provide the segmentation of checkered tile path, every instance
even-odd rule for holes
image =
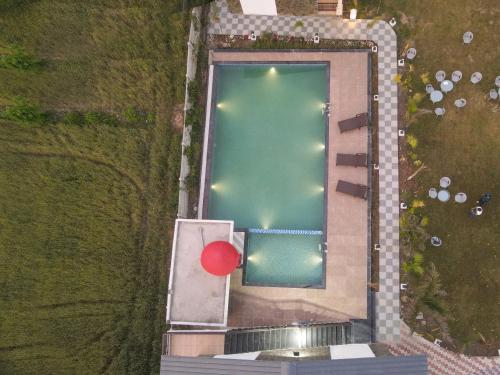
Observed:
[[[225,0],[218,0],[212,4],[209,33],[214,34],[224,34],[247,35],[253,31],[257,36],[265,32],[271,32],[282,35],[301,36],[312,38],[316,32],[320,38],[333,39],[372,40],[378,45],[379,145],[379,180],[380,246],[380,280],[376,303],[377,341],[398,341],[400,324],[399,287],[399,190],[398,185],[397,86],[393,78],[397,73],[396,35],[388,23],[381,21],[358,20],[352,21],[329,16],[313,16],[309,17],[245,15],[231,14],[228,10]],[[299,20],[303,22],[303,27],[295,29],[295,23]]]
[[[500,357],[469,357],[464,355],[451,352],[432,343],[421,337],[411,334],[410,329],[402,323],[401,336],[400,344],[393,344],[389,345],[389,351],[394,355],[405,355],[426,354],[427,356],[430,375],[496,375],[500,374]]]

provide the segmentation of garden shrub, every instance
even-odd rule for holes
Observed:
[[[423,99],[423,95],[419,93],[416,93],[416,94],[409,98],[408,101],[408,111],[409,113],[413,113],[417,112],[418,106],[422,100]],[[411,83],[412,82],[408,82],[409,86]]]
[[[421,73],[420,78],[421,80],[424,85],[428,84],[430,82],[429,73],[427,72],[422,74]]]
[[[423,265],[422,267],[423,261],[423,255],[419,253],[415,253],[411,259],[411,260],[407,262],[403,262],[403,266],[402,267],[404,272],[408,274],[412,274],[418,277],[422,276],[424,272]]]
[[[416,199],[412,201],[411,207],[416,208],[420,208],[425,207],[425,204],[423,200],[420,200]]]
[[[414,135],[410,134],[408,134],[407,137],[407,142],[409,146],[413,149],[415,149],[416,148],[418,144],[418,140]]]
[[[435,311],[443,315],[448,311],[448,307],[441,297],[445,294],[442,289],[442,286],[439,274],[434,263],[430,262],[428,266],[421,284],[416,290],[419,301],[430,309]]]

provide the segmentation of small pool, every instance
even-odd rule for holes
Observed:
[[[322,233],[318,235],[249,233],[246,246],[246,253],[244,273],[244,280],[247,285],[257,285],[303,287],[316,287],[322,284],[323,272]]]
[[[292,235],[247,233],[245,282],[254,285],[279,285],[288,286],[321,285],[323,277],[322,261],[318,264],[318,249],[323,241],[322,232],[324,227],[325,191],[326,132],[323,104],[328,101],[329,72],[327,63],[251,64],[238,63],[224,64],[215,65],[208,173],[205,218],[234,220],[236,228],[243,230],[250,228],[307,231],[315,231],[321,233],[314,235],[296,234]],[[252,262],[256,258],[263,258],[258,262]]]

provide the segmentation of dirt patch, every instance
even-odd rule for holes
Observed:
[[[184,123],[184,104],[182,103],[178,103],[180,104],[175,105],[173,111],[172,120],[172,124],[175,130],[182,132]]]

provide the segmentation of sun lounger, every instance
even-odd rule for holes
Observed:
[[[362,127],[368,126],[368,114],[366,113],[362,113],[358,114],[354,117],[344,120],[338,122],[339,127],[341,133],[352,130],[356,129],[360,129]]]
[[[367,186],[359,184],[354,184],[346,181],[340,180],[339,180],[337,184],[336,191],[350,195],[354,197],[356,197],[361,198],[366,200],[367,198],[367,194],[368,190]]]
[[[339,166],[365,167],[367,167],[367,154],[363,153],[349,154],[345,154],[337,153],[336,161],[336,165]]]

